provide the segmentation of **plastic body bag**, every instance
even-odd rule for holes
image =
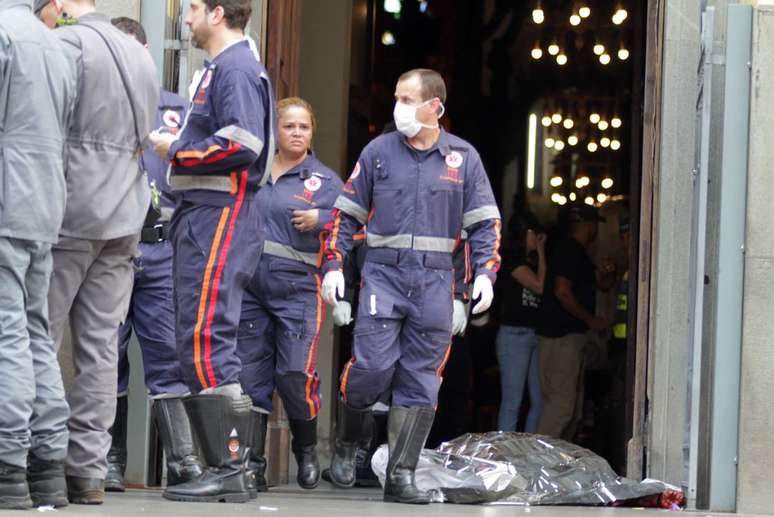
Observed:
[[[485,434],[467,434],[445,443],[434,450],[423,450],[416,472],[416,484],[419,489],[431,491],[434,502],[514,504],[519,505],[627,505],[660,506],[661,494],[670,493],[680,501],[684,500],[678,489],[657,481],[637,482],[618,476],[603,458],[586,449],[561,440],[532,434],[493,432]],[[387,462],[387,448],[384,444],[372,458],[372,467],[383,486]]]

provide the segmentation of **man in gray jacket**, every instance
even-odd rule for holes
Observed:
[[[75,64],[68,57],[59,41],[32,14],[32,0],[0,0],[0,508],[23,508],[35,505],[66,506],[64,467],[68,439],[67,422],[69,414],[54,346],[49,336],[47,298],[52,267],[51,247],[57,240],[65,209],[66,189],[62,163],[64,137],[75,99]]]
[[[148,182],[138,163],[139,152],[154,123],[160,88],[150,54],[135,40],[114,27],[107,16],[96,13],[94,0],[36,0],[36,9],[43,20],[68,18],[72,22],[53,31],[76,59],[78,80],[78,99],[68,136],[65,166],[68,198],[60,239],[53,249],[54,268],[49,295],[51,333],[57,346],[61,345],[65,323],[70,322],[75,378],[68,393],[71,415],[69,422],[70,439],[66,468],[69,501],[78,504],[101,504],[104,499],[104,481],[111,438],[108,431],[115,417],[117,380],[117,331],[127,312],[133,279],[132,258],[136,254],[139,236],[150,201]]]

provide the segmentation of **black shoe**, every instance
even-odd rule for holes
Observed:
[[[356,453],[356,481],[355,486],[359,487],[368,488],[377,487],[381,486],[378,478],[371,468],[371,460],[375,452],[382,444],[387,442],[387,413],[373,413],[371,425],[370,439],[366,442],[364,441],[358,449]]]
[[[67,487],[63,460],[43,460],[31,453],[28,456],[27,479],[33,507],[50,506],[57,508],[68,506]]]
[[[198,479],[203,473],[203,467],[194,450],[194,445],[190,422],[181,398],[155,399],[152,408],[152,416],[159,433],[166,458],[167,470],[167,486],[172,486]]]
[[[247,468],[247,477],[248,489],[251,499],[255,499],[258,492],[266,492],[268,488],[265,476],[266,467],[265,450],[265,444],[267,429],[268,415],[262,412],[252,411],[251,413],[252,425],[251,429],[252,433],[249,444],[250,448],[249,458]]]
[[[431,429],[435,413],[434,409],[429,407],[414,407],[410,408],[394,407],[390,409],[388,427],[389,451],[389,457],[384,489],[384,501],[417,504],[427,504],[431,502],[430,494],[415,488],[415,471],[423,447]]]
[[[317,437],[317,418],[309,420],[303,420],[289,419],[289,424],[292,435],[292,439],[291,448],[298,464],[297,481],[300,486],[305,489],[313,489],[318,486],[320,477],[320,467],[316,451]]]
[[[27,480],[26,469],[0,462],[0,509],[26,509],[32,506]]]
[[[192,481],[168,487],[163,494],[165,498],[176,501],[199,502],[223,502],[240,503],[247,502],[250,497],[247,488],[245,466],[248,460],[252,402],[248,395],[235,400],[222,395],[196,395],[184,400],[184,404],[193,429],[198,438],[203,458],[208,465],[202,476]]]
[[[122,396],[117,398],[116,415],[113,425],[109,431],[112,439],[111,446],[107,456],[108,468],[105,480],[105,491],[114,492],[124,492],[125,488],[124,475],[126,467],[127,455],[127,446],[126,448],[127,434],[128,396]]]
[[[105,480],[97,478],[88,478],[72,476],[66,476],[66,480],[69,502],[73,504],[92,505],[98,505],[104,503],[105,491]]]
[[[364,409],[356,409],[349,406],[341,399],[338,406],[337,424],[335,444],[330,469],[330,477],[333,484],[341,488],[348,488],[354,486],[356,479],[356,452],[360,443],[364,439],[364,434],[368,428],[368,423],[372,417],[372,412],[370,408]]]

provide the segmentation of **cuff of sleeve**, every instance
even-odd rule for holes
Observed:
[[[173,141],[168,150],[167,157],[169,161],[173,161],[175,156],[177,153],[180,147],[182,147],[182,143],[178,140],[174,141],[174,143]]]
[[[319,210],[319,213],[317,229],[320,230],[325,230],[327,226],[333,219],[332,214],[332,210]]]
[[[476,274],[474,278],[476,278],[481,275],[484,275],[488,277],[492,284],[493,285],[494,285],[497,278],[497,273],[488,269],[484,268],[482,268],[476,272]]]
[[[322,266],[322,271],[324,275],[331,271],[342,271],[342,263],[337,260],[326,261]]]

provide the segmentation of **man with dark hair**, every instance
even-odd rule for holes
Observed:
[[[580,204],[569,208],[569,235],[553,249],[549,260],[548,279],[544,289],[543,312],[538,330],[539,342],[539,371],[543,405],[543,410],[538,424],[537,433],[572,441],[582,416],[584,396],[584,360],[587,331],[604,331],[610,325],[606,320],[595,315],[596,289],[610,290],[616,278],[614,265],[608,261],[598,267],[594,264],[588,254],[587,248],[595,241],[598,231],[598,223],[605,221],[592,206]]]
[[[67,506],[64,466],[68,440],[67,422],[69,413],[54,345],[49,337],[47,295],[52,268],[51,247],[57,240],[65,210],[66,186],[62,162],[62,151],[76,95],[75,63],[69,58],[60,41],[32,15],[31,0],[0,0],[0,107],[0,157],[0,186],[0,220],[0,509],[20,509],[32,506]]]
[[[250,11],[250,0],[192,0],[185,22],[191,29],[193,43],[207,52],[210,58],[194,95],[186,122],[178,134],[153,132],[151,136],[156,152],[171,162],[169,181],[178,202],[171,223],[177,345],[188,386],[194,395],[184,401],[208,468],[202,479],[168,488],[164,497],[175,500],[244,502],[251,496],[245,466],[252,436],[253,416],[251,398],[243,393],[239,377],[242,365],[237,355],[237,340],[243,295],[259,261],[262,248],[261,226],[255,194],[268,178],[274,153],[274,110],[271,86],[265,70],[252,53],[243,33]],[[263,439],[263,433],[255,433],[255,440]]]
[[[154,153],[152,148],[145,147],[140,161],[147,174],[152,196],[139,244],[140,256],[134,259],[135,269],[133,291],[126,320],[119,330],[118,387],[116,418],[111,429],[112,442],[108,457],[108,470],[105,485],[107,491],[124,491],[124,475],[127,457],[128,390],[129,374],[128,347],[132,331],[136,335],[142,352],[146,386],[153,401],[152,418],[158,429],[166,459],[168,487],[198,478],[202,473],[202,466],[194,451],[190,424],[181,398],[189,393],[180,365],[176,348],[172,277],[172,246],[169,240],[169,223],[174,207],[174,201],[166,180],[167,163]],[[178,132],[185,117],[186,103],[182,97],[162,89],[154,127],[173,134]],[[141,24],[132,19],[123,17],[112,19],[113,24],[147,47],[145,33]]]
[[[65,326],[69,320],[76,376],[67,394],[71,409],[69,447],[66,467],[69,502],[80,504],[101,504],[104,499],[104,482],[111,439],[108,431],[115,417],[117,366],[117,330],[126,315],[133,278],[132,259],[137,253],[138,238],[151,199],[147,179],[138,162],[139,151],[152,127],[160,90],[152,58],[141,45],[114,27],[107,16],[97,13],[93,0],[49,0],[36,2],[36,12],[52,26],[71,20],[54,32],[77,62],[78,100],[68,135],[65,158],[68,197],[62,229],[53,250],[54,266],[48,300],[52,335],[58,349],[62,342]]]
[[[472,314],[484,312],[492,303],[494,279],[499,268],[500,216],[489,181],[477,151],[469,144],[438,127],[444,109],[445,86],[438,72],[421,69],[402,75],[396,86],[394,115],[397,131],[379,136],[365,147],[337,203],[325,248],[323,298],[334,307],[346,289],[341,265],[353,248],[354,236],[367,222],[367,254],[361,274],[363,279],[354,334],[353,356],[342,373],[335,449],[330,470],[331,481],[344,488],[354,485],[356,478],[356,453],[370,418],[371,406],[388,391],[392,399],[388,421],[389,460],[384,488],[384,501],[425,504],[430,502],[429,494],[418,490],[413,482],[416,465],[433,422],[443,368],[448,357],[453,328],[454,276],[453,255],[464,233],[471,250],[471,266],[474,271],[473,300],[479,299]]]

